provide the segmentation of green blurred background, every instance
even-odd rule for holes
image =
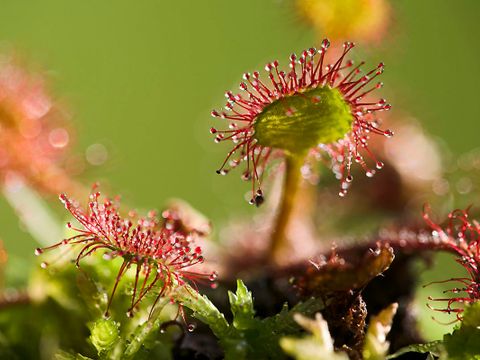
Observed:
[[[223,177],[214,173],[223,158],[226,148],[213,142],[208,129],[216,121],[209,116],[210,109],[223,106],[225,89],[236,88],[243,72],[263,68],[264,62],[277,58],[282,62],[289,53],[311,46],[314,42],[314,32],[302,25],[293,11],[292,1],[281,0],[129,1],[2,0],[0,7],[0,47],[6,51],[12,49],[30,62],[46,70],[55,94],[72,111],[74,124],[78,130],[76,148],[81,153],[92,143],[104,143],[109,151],[109,161],[101,168],[88,171],[84,176],[85,183],[102,180],[136,207],[159,208],[170,197],[184,198],[209,217],[217,228],[229,219],[254,211],[242,198],[248,187],[239,180],[239,174]],[[478,45],[480,2],[473,0],[404,0],[394,2],[394,17],[388,41],[377,49],[369,49],[374,64],[381,60],[388,64],[384,75],[385,91],[394,108],[418,118],[431,134],[442,139],[455,155],[478,146],[479,123],[478,90],[480,49]],[[0,235],[11,255],[31,259],[34,242],[20,227],[16,218],[4,200],[0,199]],[[359,46],[354,57],[365,57],[367,52]]]

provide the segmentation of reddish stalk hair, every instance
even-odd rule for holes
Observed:
[[[35,254],[39,255],[45,251],[65,245],[80,245],[81,249],[76,258],[76,265],[79,266],[81,260],[95,252],[105,249],[104,259],[123,258],[123,262],[119,269],[107,307],[106,314],[122,277],[131,267],[135,265],[135,277],[131,305],[127,312],[128,316],[133,316],[133,310],[140,302],[157,284],[160,288],[152,309],[160,298],[167,295],[173,288],[184,285],[188,281],[215,281],[216,273],[207,274],[195,272],[193,266],[203,262],[202,250],[199,246],[195,246],[195,241],[199,236],[194,228],[189,232],[183,231],[178,225],[181,221],[172,222],[170,218],[175,216],[168,211],[169,217],[160,222],[154,211],[150,211],[146,218],[137,218],[136,213],[132,210],[126,218],[120,215],[118,201],[106,198],[99,202],[100,193],[93,189],[86,211],[64,194],[60,195],[60,199],[64,204],[66,208],[80,224],[80,228],[74,227],[70,222],[66,225],[79,234],[46,248],[36,249]]]
[[[469,277],[449,279],[433,283],[442,283],[455,282],[461,286],[444,291],[444,293],[461,294],[457,296],[445,298],[429,298],[429,300],[437,302],[447,302],[446,308],[435,308],[435,310],[447,313],[457,313],[457,320],[461,320],[461,315],[463,311],[463,306],[456,306],[459,305],[469,304],[480,300],[480,225],[478,221],[469,219],[468,208],[464,210],[458,209],[451,212],[444,226],[441,226],[433,221],[430,217],[430,208],[426,205],[423,217],[432,230],[432,235],[445,244],[447,248],[457,255],[456,261],[467,270]]]
[[[381,130],[374,115],[378,111],[388,110],[392,107],[384,99],[370,100],[365,99],[370,93],[384,85],[380,82],[369,86],[384,70],[383,62],[365,74],[360,73],[363,62],[355,66],[352,60],[345,61],[346,54],[355,46],[350,42],[345,42],[342,54],[334,64],[325,64],[325,55],[330,44],[328,40],[324,40],[319,50],[312,48],[306,50],[298,57],[294,54],[290,55],[289,71],[280,70],[278,61],[269,62],[265,68],[269,79],[261,80],[259,72],[245,73],[240,88],[244,94],[235,94],[230,91],[226,92],[227,103],[224,111],[212,110],[211,116],[231,121],[228,130],[222,130],[212,127],[209,131],[215,135],[215,142],[230,141],[234,144],[217,173],[224,175],[244,162],[246,166],[241,177],[245,180],[250,180],[252,184],[252,198],[250,202],[257,205],[263,201],[261,185],[266,165],[271,159],[282,155],[282,150],[260,145],[255,137],[254,123],[267,106],[282,99],[313,89],[323,87],[335,88],[341,93],[344,101],[349,105],[353,119],[350,131],[341,139],[333,143],[321,144],[309,150],[311,156],[325,153],[330,157],[332,169],[341,183],[340,196],[344,196],[353,178],[350,171],[352,162],[357,162],[362,166],[369,177],[375,174],[375,168],[380,169],[383,165],[368,148],[368,141],[370,134],[392,137],[393,132],[389,130]],[[364,155],[374,161],[374,168],[368,166]],[[287,108],[285,116],[289,116]]]

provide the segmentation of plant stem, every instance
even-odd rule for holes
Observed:
[[[296,197],[301,177],[301,172],[300,170],[304,160],[302,156],[286,155],[286,166],[283,191],[279,204],[279,208],[274,226],[272,230],[268,255],[274,261],[278,259],[285,245],[286,239],[286,233],[293,211]]]

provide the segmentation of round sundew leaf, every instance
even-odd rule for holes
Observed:
[[[268,105],[258,116],[254,123],[255,137],[260,145],[285,150],[293,154],[302,154],[322,143],[332,143],[344,137],[351,129],[354,118],[348,105],[339,90],[325,86],[302,91],[280,99]]]

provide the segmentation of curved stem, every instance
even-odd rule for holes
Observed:
[[[278,258],[285,244],[286,238],[286,232],[292,215],[299,184],[301,180],[301,172],[300,170],[304,160],[302,156],[286,155],[286,166],[283,191],[280,201],[279,208],[273,229],[272,230],[268,255],[274,261]]]

